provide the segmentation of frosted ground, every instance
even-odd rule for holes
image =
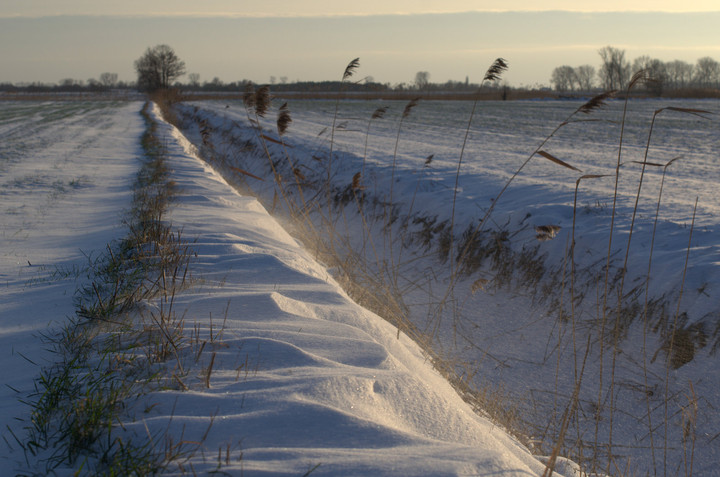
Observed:
[[[582,101],[481,103],[473,121],[463,159],[454,222],[454,248],[494,206],[484,226],[487,251],[470,275],[452,276],[457,267],[448,258],[446,234],[450,223],[457,165],[472,104],[459,102],[419,102],[400,123],[407,102],[325,101],[289,101],[293,122],[281,139],[274,121],[282,100],[262,119],[248,114],[240,101],[195,102],[178,108],[184,132],[217,167],[260,195],[269,209],[287,209],[283,193],[300,203],[308,196],[324,203],[323,185],[331,175],[335,225],[331,244],[352,266],[402,296],[400,327],[408,326],[458,366],[480,391],[501,390],[495,401],[543,454],[556,440],[578,376],[582,375],[578,407],[565,441],[575,459],[618,473],[713,475],[718,457],[718,369],[715,364],[719,333],[718,294],[720,250],[718,242],[719,123],[717,101],[631,100],[622,131],[623,101],[613,101],[589,115],[575,114]],[[573,170],[536,155],[497,199],[509,179],[540,145],[542,150],[580,170]],[[568,248],[575,218],[575,279],[571,288]],[[538,241],[536,227],[546,225],[561,227],[554,240]],[[323,204],[308,215],[319,225],[329,220]],[[613,221],[614,176],[618,159],[621,163],[615,216]],[[604,299],[605,266],[610,248],[609,297]],[[265,146],[285,187],[275,185]],[[590,174],[579,183],[576,214],[572,212],[577,179]],[[389,107],[383,119],[371,119],[374,110]],[[263,183],[240,173],[239,169],[267,179]],[[623,298],[621,312],[615,316],[618,292]],[[391,229],[386,218],[391,209],[395,220]],[[358,187],[351,186],[357,173],[362,172]],[[571,313],[570,294],[575,296],[576,309]],[[347,267],[339,262],[336,272],[342,275]],[[660,111],[651,130],[653,112]],[[608,336],[620,336],[616,346]],[[608,313],[598,312],[606,301]],[[330,148],[334,153],[328,174]],[[262,132],[253,124],[259,118]]]
[[[354,475],[540,475],[544,466],[523,446],[485,418],[478,416],[432,367],[419,347],[388,323],[352,302],[323,268],[285,232],[255,199],[237,194],[220,176],[192,154],[194,150],[170,125],[161,125],[160,134],[166,147],[171,174],[179,192],[168,219],[192,241],[196,257],[191,264],[193,286],[174,297],[187,325],[209,339],[184,378],[189,390],[149,390],[126,403],[113,436],[161,436],[158,444],[183,443],[193,450],[171,471],[203,474],[220,471],[232,475]],[[24,454],[14,437],[23,438],[30,411],[21,401],[32,399],[35,378],[58,357],[47,351],[44,338],[58,332],[74,310],[73,294],[87,279],[88,263],[126,233],[121,223],[130,205],[131,189],[142,153],[139,143],[144,124],[139,113],[142,103],[27,103],[3,103],[0,116],[2,201],[0,338],[4,385],[0,398],[3,438],[0,465],[2,473],[48,473],[45,461]],[[73,475],[75,469],[63,464],[53,470],[58,475]],[[151,301],[143,305],[152,311],[158,304]],[[177,372],[168,361],[167,373]]]

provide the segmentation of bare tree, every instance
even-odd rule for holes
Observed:
[[[616,90],[624,88],[629,79],[630,73],[629,63],[625,58],[625,51],[610,46],[606,46],[598,51],[603,63],[600,70],[599,75],[602,85],[607,90]]]
[[[193,87],[198,87],[200,84],[200,75],[197,73],[189,73],[188,78],[189,84]]]
[[[589,91],[593,89],[594,85],[594,79],[596,74],[596,70],[593,66],[589,65],[583,65],[575,68],[575,74],[578,87],[582,91]]]
[[[636,72],[641,70],[645,70],[650,80],[645,83],[645,88],[650,92],[659,96],[662,92],[667,82],[667,72],[665,63],[658,59],[654,59],[646,55],[644,55],[637,58],[633,61],[632,71]]]
[[[426,71],[420,71],[416,73],[415,80],[415,85],[418,90],[423,90],[427,88],[429,84],[430,73]]]
[[[694,82],[701,87],[712,87],[718,85],[720,82],[720,63],[710,57],[705,57],[698,59],[695,68]]]
[[[672,88],[683,88],[689,86],[693,77],[694,67],[692,64],[679,60],[674,60],[665,64],[668,86]]]
[[[224,85],[223,81],[218,77],[216,75],[210,82],[206,82],[204,86],[205,86],[206,89],[215,90],[221,90]]]
[[[570,66],[565,65],[558,67],[553,70],[550,80],[554,87],[557,91],[567,91],[574,90],[576,79],[576,73],[574,68]]]
[[[643,55],[634,59],[632,65],[632,71],[635,72],[648,69],[649,66],[653,59],[647,55]]]
[[[82,80],[78,80],[71,78],[65,78],[61,80],[58,83],[60,87],[67,88],[77,86],[83,86],[84,82]]]
[[[114,73],[104,72],[99,77],[99,81],[103,87],[108,88],[112,88],[116,86],[118,79],[118,74]]]
[[[144,54],[139,59],[135,61],[135,66],[138,76],[138,89],[145,91],[154,91],[160,89],[166,89],[171,85],[172,81],[185,74],[185,63],[179,59],[172,48],[167,45],[158,45],[152,48],[148,48]]]
[[[657,59],[653,59],[648,66],[648,70],[652,80],[647,86],[649,90],[659,96],[667,85],[667,69],[664,61]]]

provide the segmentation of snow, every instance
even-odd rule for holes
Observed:
[[[379,475],[540,475],[545,466],[498,426],[475,413],[434,369],[421,349],[395,327],[352,302],[327,270],[268,214],[276,188],[271,180],[245,182],[262,200],[240,195],[196,155],[215,156],[217,170],[224,173],[222,161],[270,180],[269,161],[246,147],[258,139],[240,102],[207,102],[180,106],[184,136],[164,122],[161,127],[179,194],[168,217],[198,253],[191,263],[192,286],[175,296],[175,310],[209,342],[186,380],[190,390],[152,391],[127,404],[123,432],[141,436],[170,434],[175,441],[203,442],[189,462],[198,474],[219,471],[235,475]],[[456,282],[448,307],[436,315],[452,266],[422,244],[421,221],[402,229],[403,215],[391,233],[372,232],[378,252],[394,258],[410,321],[431,336],[440,353],[468,369],[480,389],[497,390],[498,405],[517,414],[516,424],[536,442],[535,452],[548,454],[570,397],[589,335],[591,341],[576,421],[572,422],[565,442],[597,440],[600,450],[612,437],[617,465],[636,473],[681,474],[689,451],[682,439],[684,428],[693,430],[694,475],[716,474],[720,369],[716,365],[720,265],[718,184],[720,140],[717,101],[631,101],[624,143],[611,266],[622,267],[641,166],[653,112],[668,106],[709,110],[707,118],[666,110],[657,117],[647,160],[664,164],[681,155],[667,170],[650,274],[650,298],[665,299],[670,320],[677,314],[685,330],[703,330],[708,342],[694,348],[694,360],[676,369],[666,369],[662,334],[646,333],[640,318],[629,324],[618,347],[599,352],[596,282],[603,280],[614,185],[613,177],[582,180],[575,219],[577,290],[588,298],[577,308],[577,322],[558,321],[547,312],[553,305],[512,280],[507,283],[486,266]],[[40,336],[55,331],[73,311],[72,293],[86,281],[84,266],[124,233],[121,222],[140,155],[141,103],[99,103],[7,102],[0,110],[0,222],[0,354],[7,385],[0,394],[1,425],[19,433],[29,410],[17,400],[30,392],[40,367],[54,362]],[[507,247],[518,253],[532,251],[553,271],[563,266],[572,228],[574,187],[579,174],[536,156],[496,203],[500,189],[528,156],[581,102],[539,102],[481,103],[470,134],[460,177],[455,228],[459,233],[478,221],[493,204],[492,231],[508,230]],[[350,101],[341,103],[332,173],[333,187],[343,191],[361,169],[368,199],[388,200],[391,176],[398,212],[440,224],[450,218],[456,167],[471,104],[422,101],[397,129],[404,103]],[[615,175],[622,102],[613,101],[604,109],[560,129],[542,149],[590,174]],[[297,100],[289,104],[293,120],[283,146],[268,144],[281,169],[288,158],[310,178],[323,181],[335,102]],[[642,304],[662,169],[647,168],[628,258],[625,292],[635,290]],[[337,236],[357,246],[368,237],[352,200],[337,218]],[[5,431],[9,446],[0,445],[0,469],[24,469],[24,458]],[[560,225],[554,240],[537,242],[535,226]],[[210,124],[212,150],[204,146],[197,120]],[[385,119],[368,123],[374,108],[391,105]],[[572,476],[577,465],[562,458],[555,470]],[[272,117],[263,121],[264,134],[276,138]],[[695,197],[699,197],[692,242],[689,235]],[[397,237],[413,238],[410,248],[399,251]],[[489,280],[482,291],[470,291],[477,277]],[[367,209],[367,217],[380,231],[385,223]],[[647,409],[651,409],[655,443],[649,440]],[[689,421],[693,394],[698,398],[697,417]],[[582,464],[593,458],[593,448],[584,448]],[[209,389],[204,384],[212,360]],[[682,282],[689,243],[687,275]]]
[[[5,441],[13,440],[6,430],[9,425],[16,431],[23,426],[15,419],[25,417],[29,410],[18,402],[32,387],[32,380],[38,373],[38,366],[47,366],[55,359],[46,349],[41,336],[50,333],[74,313],[73,294],[86,264],[112,240],[125,234],[121,221],[131,199],[131,185],[138,167],[139,139],[143,126],[137,116],[138,104],[2,102],[0,110],[0,220],[2,227],[0,243],[0,361],[3,371],[3,386],[0,392],[0,424]],[[1,469],[9,470],[6,445],[2,443]]]
[[[718,181],[720,141],[717,100],[630,100],[625,126],[621,131],[623,101],[613,101],[592,115],[573,115],[569,124],[553,131],[583,103],[579,101],[482,102],[473,121],[459,179],[455,229],[457,235],[473,226],[493,207],[486,229],[507,237],[502,246],[544,261],[546,270],[536,291],[484,265],[473,275],[456,280],[451,295],[445,295],[453,265],[438,258],[439,233],[424,247],[422,223],[440,224],[451,219],[455,174],[471,104],[466,102],[422,101],[400,122],[405,102],[373,101],[344,101],[339,104],[331,174],[334,191],[342,192],[362,170],[365,199],[363,210],[384,268],[398,271],[384,278],[388,284],[397,279],[412,323],[434,339],[434,343],[449,359],[471,364],[481,390],[489,381],[506,392],[502,400],[520,414],[520,423],[547,453],[560,426],[560,417],[570,398],[589,334],[591,346],[579,403],[580,424],[571,426],[566,442],[597,442],[582,451],[581,460],[604,459],[609,440],[615,444],[614,458],[635,471],[680,472],[691,447],[683,438],[685,426],[694,425],[694,473],[711,476],[716,466],[720,374],[715,363],[719,339],[717,298],[720,269]],[[276,191],[265,155],[247,146],[259,142],[241,102],[209,101],[180,106],[184,133],[209,157],[269,179],[265,183],[246,181],[270,208]],[[267,143],[278,170],[291,161],[312,182],[325,183],[335,101],[289,101],[293,122],[281,145]],[[650,269],[649,298],[665,306],[651,308],[647,329],[637,312],[622,326],[619,346],[601,345],[599,335],[612,333],[615,319],[604,325],[597,311],[602,299],[618,154],[621,162],[617,207],[613,225],[610,279],[623,267],[627,248],[627,276],[621,293],[631,293],[643,309],[645,277]],[[543,295],[544,286],[560,287],[551,281],[551,271],[560,279],[575,218],[576,297],[582,295],[573,323],[555,319],[558,305]],[[365,251],[368,265],[375,263],[353,198],[337,215],[337,242]],[[693,345],[694,360],[667,372],[663,349],[676,316],[679,328],[700,337]],[[497,201],[498,195],[508,180],[540,144],[542,149],[582,170],[573,172],[536,155]],[[667,169],[656,230],[655,221],[663,169],[647,166],[634,223],[633,212],[649,135],[648,161],[664,165],[677,158]],[[542,225],[559,225],[560,231],[553,241],[537,242],[535,228]],[[400,217],[390,235],[384,217],[391,199]],[[278,140],[272,113],[260,121],[265,135]],[[572,214],[576,180],[583,174],[606,176],[580,182],[577,212]],[[692,398],[689,382],[701,403],[697,419],[687,421]],[[569,312],[570,292],[565,271],[565,294],[554,293]],[[380,106],[391,106],[384,119],[370,121],[371,113]],[[471,291],[477,278],[488,280],[482,293]],[[677,107],[708,111],[700,115],[679,111]],[[690,232],[696,197],[698,201],[691,242]],[[200,136],[200,120],[204,122],[209,139]],[[449,298],[451,305],[441,309],[436,304]],[[398,237],[404,237],[407,248],[400,250]],[[291,178],[285,191],[296,192]],[[616,299],[610,298],[610,311],[614,313]]]
[[[246,472],[298,475],[316,464],[322,464],[312,475],[459,475],[491,470],[509,475],[537,474],[543,467],[522,447],[493,424],[475,415],[430,365],[417,346],[383,320],[353,303],[322,267],[287,234],[253,198],[239,196],[224,180],[184,149],[170,145],[172,176],[184,193],[172,211],[170,220],[190,237],[196,237],[197,261],[192,264],[193,276],[203,284],[175,299],[187,318],[208,329],[211,315],[225,323],[222,340],[212,350],[217,353],[210,390],[150,395],[148,399],[162,399],[174,406],[173,423],[178,426],[195,422],[198,406],[218,413],[205,445],[210,449],[222,448],[230,439],[241,445],[243,460],[222,468],[228,472],[241,467]],[[235,369],[245,359],[253,370],[238,379]],[[161,415],[169,409],[155,408]]]
[[[314,468],[311,475],[539,475],[545,467],[512,437],[486,419],[477,415],[433,368],[419,347],[388,323],[354,303],[323,268],[252,198],[240,195],[198,158],[179,132],[163,122],[160,134],[168,150],[168,160],[180,192],[168,219],[192,241],[197,257],[191,262],[192,286],[176,295],[174,307],[183,314],[187,328],[194,327],[210,341],[186,380],[189,391],[155,391],[141,395],[127,406],[124,432],[141,436],[166,432],[176,441],[203,442],[188,464],[197,473],[220,471],[238,475],[300,475]],[[3,124],[3,183],[13,191],[3,194],[1,349],[6,386],[0,397],[2,423],[19,435],[28,409],[17,400],[30,392],[39,367],[52,363],[40,335],[54,332],[72,312],[72,293],[83,281],[82,264],[123,234],[120,217],[129,205],[131,179],[138,165],[140,135],[143,125],[138,102],[71,110],[64,104],[10,103],[3,108],[17,114]],[[9,445],[0,452],[0,467],[7,471],[24,469],[25,458],[7,433],[2,433]],[[54,196],[56,179],[66,185],[76,177],[81,185]],[[203,374],[213,359],[209,389]]]

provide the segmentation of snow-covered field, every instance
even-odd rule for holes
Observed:
[[[497,409],[487,411],[527,435],[537,455],[550,454],[577,385],[578,403],[571,413],[563,453],[614,474],[715,475],[720,439],[720,374],[715,353],[720,335],[720,200],[720,132],[717,101],[630,101],[622,150],[614,233],[609,244],[622,106],[619,100],[562,128],[541,149],[583,171],[578,173],[536,155],[498,200],[498,194],[515,171],[581,102],[480,103],[463,157],[454,222],[455,238],[447,245],[458,160],[472,104],[422,101],[399,123],[405,103],[341,102],[333,133],[336,102],[296,101],[289,105],[293,121],[280,146],[272,112],[263,122],[267,148],[286,187],[277,187],[257,133],[240,102],[201,102],[178,106],[183,130],[194,146],[167,124],[160,131],[179,193],[168,218],[193,244],[197,257],[190,264],[194,285],[174,297],[186,326],[209,338],[198,359],[187,357],[189,390],[152,390],[127,404],[119,433],[169,435],[177,442],[200,443],[183,470],[204,473],[217,470],[237,475],[415,475],[538,475],[544,467],[521,445],[474,412],[432,367],[425,354],[396,325],[432,342],[434,353],[455,364],[459,375]],[[31,393],[40,369],[55,362],[41,336],[54,334],[75,311],[73,293],[87,281],[88,264],[127,232],[121,222],[131,204],[132,185],[142,152],[139,143],[144,126],[138,102],[3,102],[0,109],[0,241],[0,339],[4,384],[0,399],[3,435],[0,469],[4,472],[42,472],[42,463],[27,462],[13,435],[21,437],[30,412],[20,401]],[[284,209],[282,192],[311,204],[309,218],[327,222],[324,186],[332,146],[333,245],[340,255],[355,250],[352,265],[401,295],[405,321],[387,323],[351,301],[330,275],[345,278],[341,264],[328,272],[291,238],[254,198],[238,195],[217,173],[195,157],[196,147],[227,179],[257,193],[267,209]],[[468,276],[439,252],[458,250],[463,232],[470,231],[495,203],[482,235],[497,244]],[[663,168],[647,166],[634,224],[632,217],[653,112],[666,106],[710,111],[702,116],[666,109],[656,119],[646,161],[668,165],[655,227]],[[620,320],[614,320],[618,300],[611,295],[602,314],[607,248],[611,247],[610,293],[626,295]],[[575,218],[575,279],[570,287],[569,243]],[[560,226],[553,240],[537,241],[536,226]],[[572,213],[576,180],[583,174],[609,176],[581,180],[576,213]],[[307,179],[297,188],[289,163]],[[369,119],[380,106],[390,106],[383,119]],[[261,182],[238,173],[237,167],[266,179]],[[612,281],[627,259],[625,279]],[[398,217],[387,227],[388,210]],[[286,220],[288,231],[302,228]]]
[[[27,419],[30,410],[17,400],[26,398],[41,367],[50,365],[56,357],[47,352],[41,336],[55,331],[75,312],[73,295],[83,276],[88,262],[111,241],[124,235],[121,217],[130,203],[132,179],[138,167],[137,159],[140,153],[138,138],[143,126],[137,117],[138,105],[125,103],[1,102],[0,107],[0,345],[3,388],[0,392],[0,424],[4,440],[0,467],[3,475],[10,475],[15,461],[25,460],[16,452],[11,459],[5,442],[14,443],[7,426],[17,430],[24,425],[15,418]]]
[[[330,244],[341,256],[401,295],[405,319],[446,358],[457,363],[479,390],[498,392],[495,398],[513,423],[535,441],[540,453],[548,453],[560,435],[566,408],[574,409],[565,438],[566,450],[578,460],[615,473],[714,475],[720,434],[717,351],[720,334],[720,241],[720,204],[716,187],[720,180],[720,106],[717,101],[631,100],[623,123],[623,101],[614,100],[590,114],[575,113],[582,101],[480,102],[464,150],[454,218],[452,214],[457,166],[472,104],[460,102],[420,102],[401,120],[405,102],[327,101],[292,101],[289,106],[293,121],[279,145],[274,109],[261,121],[263,141],[241,102],[198,102],[178,107],[184,132],[217,167],[258,193],[268,208],[284,208],[284,194],[294,197],[295,203],[310,202],[309,217],[318,224],[334,222]],[[470,275],[457,275],[458,266],[447,260],[493,206],[481,236],[485,241]],[[504,192],[503,188],[537,147],[580,170],[571,170],[536,154]],[[536,227],[546,225],[561,227],[553,240],[538,241]],[[335,211],[326,213],[326,177],[330,177]],[[283,182],[282,190],[274,181],[267,153]],[[371,119],[374,110],[388,105],[383,119]],[[263,183],[238,173],[238,168],[266,179]],[[615,170],[621,163],[614,208]],[[571,406],[574,388],[578,387],[578,407]],[[573,231],[576,250],[568,252]],[[577,208],[572,208],[578,183]]]
[[[214,472],[242,475],[539,475],[545,467],[514,439],[470,408],[431,365],[419,347],[388,323],[352,302],[323,268],[287,234],[254,198],[241,196],[216,173],[193,155],[194,148],[173,128],[163,122],[158,133],[166,149],[171,179],[179,190],[167,219],[189,239],[196,255],[189,266],[193,285],[174,296],[174,309],[183,316],[187,331],[208,341],[200,350],[181,350],[188,390],[154,389],[127,401],[112,435],[161,438],[158,445],[194,448],[173,471],[202,475]],[[74,312],[73,292],[87,280],[88,263],[126,233],[121,222],[130,204],[132,183],[142,154],[139,143],[144,126],[139,103],[26,103],[3,103],[0,112],[0,160],[2,240],[0,270],[0,345],[4,385],[0,398],[3,434],[0,468],[2,474],[46,472],[45,463],[23,453],[15,439],[24,439],[30,411],[22,402],[31,395],[41,368],[51,366],[57,357],[46,351],[43,336],[52,336]],[[64,464],[54,470],[59,475],[73,475],[74,469]],[[159,305],[150,301],[144,305],[151,311]],[[170,359],[167,372],[177,372]]]

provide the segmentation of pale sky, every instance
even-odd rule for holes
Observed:
[[[169,44],[186,63],[188,72],[199,73],[203,82],[216,76],[226,82],[248,79],[260,83],[285,76],[290,80],[337,80],[350,60],[360,56],[359,77],[371,76],[378,82],[412,82],[417,71],[428,71],[432,82],[479,80],[496,57],[506,58],[511,67],[504,77],[512,86],[549,84],[550,73],[556,66],[589,64],[599,66],[598,48],[609,45],[624,49],[629,60],[644,54],[666,61],[679,59],[692,63],[705,55],[720,60],[720,0],[589,1],[575,0],[509,0],[501,1],[439,0],[335,0],[125,0],[121,2],[98,0],[0,0],[0,82],[56,82],[64,78],[95,79],[103,72],[115,72],[124,80],[134,80],[133,62],[147,47],[162,43]]]

